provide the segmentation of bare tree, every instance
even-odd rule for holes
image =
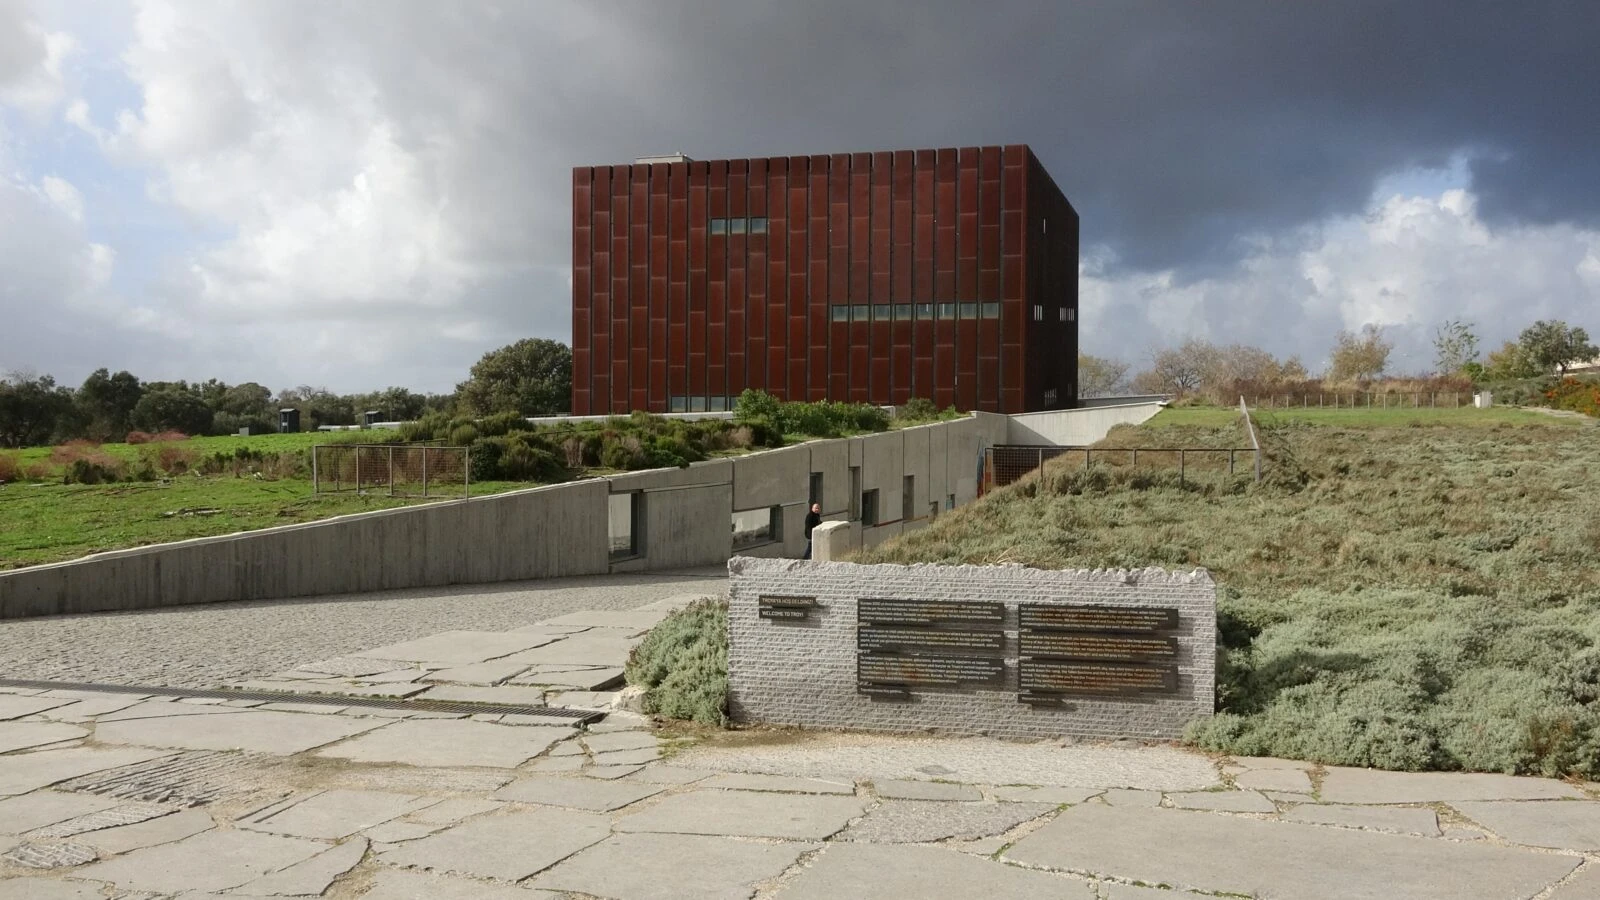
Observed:
[[[1127,385],[1128,364],[1115,359],[1098,357],[1080,352],[1078,356],[1078,394],[1080,398],[1098,397],[1113,395],[1125,389]]]
[[[1464,371],[1470,363],[1476,362],[1478,357],[1478,339],[1471,323],[1448,320],[1437,329],[1433,343],[1436,352],[1435,367],[1439,374],[1452,375]]]
[[[1382,375],[1387,366],[1393,343],[1383,337],[1382,328],[1370,323],[1363,327],[1359,334],[1342,329],[1338,334],[1332,354],[1328,379],[1335,382],[1372,380]]]
[[[1178,347],[1159,350],[1153,354],[1150,369],[1140,373],[1134,379],[1134,389],[1149,393],[1189,394],[1199,390],[1204,383],[1207,373],[1217,371],[1219,350],[1207,341],[1191,338]]]

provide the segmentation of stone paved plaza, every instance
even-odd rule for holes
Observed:
[[[1592,785],[1494,775],[1386,773],[1270,759],[1213,758],[1166,744],[1036,742],[751,730],[712,734],[654,730],[644,718],[611,708],[616,669],[640,634],[669,609],[721,585],[712,577],[584,579],[495,593],[417,594],[6,623],[0,627],[0,677],[134,683],[166,672],[191,689],[236,684],[307,694],[394,695],[526,705],[528,713],[493,715],[292,702],[9,688],[0,690],[0,898],[420,898],[510,900],[529,898],[1082,898],[1086,900],[1177,900],[1188,897],[1600,900],[1600,790]],[[606,718],[585,728],[540,707],[608,709]],[[269,648],[234,659],[212,659],[258,640]],[[33,647],[47,635],[71,646],[80,631],[86,646]],[[193,654],[175,669],[157,663],[173,654]]]

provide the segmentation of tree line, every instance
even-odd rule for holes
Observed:
[[[82,439],[100,442],[121,442],[134,432],[180,432],[186,435],[231,434],[247,427],[252,434],[277,431],[279,409],[298,409],[302,428],[358,424],[367,411],[376,411],[382,421],[411,421],[428,414],[483,416],[512,412],[527,416],[563,413],[570,406],[571,348],[554,340],[526,339],[485,354],[452,393],[424,394],[397,385],[365,393],[339,394],[321,387],[301,386],[275,391],[254,381],[231,385],[214,378],[203,381],[145,381],[128,371],[95,370],[77,388],[59,384],[50,374],[12,373],[0,379],[0,447],[24,447]]]
[[[1394,375],[1389,366],[1394,345],[1378,326],[1369,324],[1358,331],[1341,330],[1335,337],[1326,370],[1313,375],[1296,356],[1279,358],[1260,348],[1241,344],[1221,345],[1193,337],[1178,346],[1153,351],[1148,367],[1135,373],[1128,363],[1112,358],[1079,353],[1079,396],[1088,398],[1128,393],[1210,395],[1222,401],[1242,393],[1264,393],[1275,390],[1359,390]],[[1512,341],[1480,358],[1480,342],[1473,324],[1452,319],[1436,328],[1433,343],[1435,358],[1432,371],[1407,375],[1414,381],[1453,382],[1464,387],[1566,375],[1572,366],[1600,357],[1600,352],[1584,329],[1559,320],[1541,320],[1527,327]]]

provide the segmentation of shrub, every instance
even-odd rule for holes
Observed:
[[[481,435],[490,434],[486,432],[482,432],[475,426],[471,424],[461,424],[452,428],[448,436],[448,443],[452,446],[469,446],[479,439]]]
[[[898,417],[907,420],[931,420],[939,417],[939,411],[935,403],[928,399],[919,397],[910,399],[898,411]]]
[[[656,626],[630,654],[625,670],[626,682],[644,689],[643,708],[648,713],[715,726],[726,724],[727,672],[727,604],[725,600],[707,598],[673,613]]]
[[[180,431],[170,430],[165,430],[156,434],[151,437],[151,442],[160,443],[180,442],[189,440],[189,435]]]
[[[153,434],[143,431],[135,430],[127,433],[125,443],[132,445],[137,445],[150,443],[155,439]]]
[[[1572,377],[1566,377],[1544,392],[1544,397],[1552,408],[1578,412],[1593,417],[1600,417],[1600,383],[1581,381]]]
[[[157,445],[141,449],[140,460],[146,469],[172,475],[184,474],[194,468],[201,455],[189,449],[167,445]]]
[[[67,466],[63,475],[63,483],[91,485],[114,483],[126,479],[127,467],[119,460],[103,455],[99,458],[76,458]]]
[[[22,468],[16,455],[0,453],[0,483],[7,483],[22,480]]]

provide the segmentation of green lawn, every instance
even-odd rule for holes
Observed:
[[[427,502],[421,498],[392,498],[380,493],[361,496],[350,493],[313,495],[309,480],[289,479],[270,481],[228,476],[179,476],[166,483],[154,482],[88,486],[47,483],[17,483],[0,486],[0,569],[67,560],[95,552],[283,525],[346,514]],[[471,485],[473,497],[534,486],[522,483],[487,482]]]
[[[1350,428],[1389,428],[1419,426],[1482,427],[1504,425],[1536,425],[1581,426],[1589,423],[1580,418],[1554,416],[1533,410],[1505,407],[1493,407],[1483,410],[1472,408],[1347,408],[1307,408],[1251,409],[1258,422],[1291,422]],[[1210,428],[1223,427],[1239,421],[1237,408],[1193,406],[1164,409],[1146,424],[1155,428],[1185,426]]]
[[[398,440],[398,431],[377,429],[355,432],[308,432],[243,436],[232,435],[196,437],[171,444],[204,456],[220,451],[230,453],[241,447],[264,453],[275,453],[304,450],[318,444],[354,442],[375,443]],[[3,451],[14,457],[23,466],[49,461],[54,447],[29,447],[18,451]],[[131,461],[137,459],[142,448],[152,446],[147,444],[105,443],[97,447],[110,455]]]

